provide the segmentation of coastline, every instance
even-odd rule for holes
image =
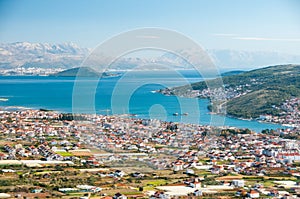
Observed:
[[[188,113],[188,116],[183,117],[175,117],[171,114],[178,112],[179,114],[181,106],[178,102],[178,97],[174,96],[166,96],[156,93],[150,92],[161,88],[153,84],[137,91],[130,105],[130,109],[129,113],[136,114],[138,118],[148,119],[150,118],[163,119],[167,121],[178,122],[205,125],[212,125],[216,126],[220,125],[241,128],[247,128],[259,133],[264,129],[278,129],[283,128],[282,126],[270,124],[263,125],[255,121],[246,121],[220,115],[213,116],[209,115],[207,108],[208,100],[199,98],[200,102],[198,107],[200,115],[194,114],[195,107],[190,105],[194,103],[194,101],[187,98],[182,99],[187,108],[184,112]],[[18,77],[10,78],[4,77],[0,79],[3,81],[2,88],[2,97],[9,96],[9,101],[0,103],[5,110],[9,105],[11,109],[23,108],[40,109],[49,109],[64,113],[72,113],[72,95],[74,80],[69,78],[57,77],[43,77],[42,79],[34,77]],[[111,93],[118,78],[110,78],[109,81],[105,81],[102,87],[98,89],[95,104],[95,109],[98,114],[106,114],[102,110],[110,109],[111,107],[110,101],[112,97]],[[166,118],[163,118],[158,115],[150,115],[149,112],[151,106],[153,106],[153,102],[163,105],[166,110]],[[83,104],[80,108],[80,113],[92,113],[87,105]],[[225,122],[213,124],[211,122],[212,116]],[[170,79],[165,79],[165,75],[158,77],[161,78],[165,81],[169,81],[175,85],[174,79],[171,76]],[[113,113],[122,114],[124,112],[120,104],[119,111]],[[102,93],[100,89],[105,89],[106,91],[105,95],[100,93]],[[145,76],[137,76],[141,79]],[[85,81],[89,84],[89,79]],[[148,78],[148,74],[144,75]],[[26,84],[22,83],[26,80]],[[180,84],[176,81],[176,85]],[[141,101],[141,98],[146,100]]]
[[[186,125],[198,125],[203,127],[225,129],[239,129],[244,130],[248,129],[252,131],[253,132],[260,133],[260,132],[250,128],[227,125],[217,126],[206,124],[195,123],[189,122],[188,123],[180,121],[179,122],[175,121],[162,120],[158,119],[151,119],[142,117],[138,117],[137,114],[107,114],[109,115],[96,113],[98,116],[119,117],[125,117],[135,120],[135,119],[148,120],[155,120],[162,123],[170,123]],[[44,108],[17,106],[0,106],[0,112],[3,111],[9,112],[20,111],[26,111],[30,110],[34,111],[51,112],[59,114],[83,116],[90,116],[94,115],[96,114],[85,113],[76,113],[74,114],[68,111],[64,111],[52,109]],[[229,116],[225,116],[227,117],[239,120],[243,120],[242,119]],[[221,116],[219,115],[221,114],[210,112],[206,114],[213,114]],[[244,120],[246,121],[250,121],[257,122],[257,120]],[[267,124],[271,124],[278,125],[278,124],[264,122]],[[285,128],[289,128],[291,127],[285,126]],[[273,129],[276,130],[276,128]],[[224,116],[226,115],[221,115]]]
[[[207,107],[208,113],[209,114],[215,115],[222,116],[239,120],[248,121],[252,121],[267,124],[280,125],[284,127],[282,128],[290,128],[294,126],[288,126],[288,124],[272,122],[265,121],[257,119],[253,119],[247,118],[237,117],[233,115],[227,114],[223,114],[215,112],[213,112],[208,108],[209,104]],[[192,97],[184,96],[180,95],[180,96],[172,94],[166,94],[159,90],[157,90],[154,92],[167,96],[173,96],[185,98],[198,99],[205,99],[210,101],[210,99],[209,98],[199,97]]]

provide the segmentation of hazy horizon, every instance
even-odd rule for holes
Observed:
[[[235,50],[279,52],[300,55],[300,20],[299,13],[300,3],[294,0],[240,1],[231,0],[227,1],[190,1],[186,2],[178,1],[145,1],[141,2],[136,0],[124,1],[90,1],[86,3],[82,1],[42,1],[30,0],[26,1],[2,0],[0,4],[1,17],[0,22],[1,31],[0,36],[0,43],[22,42],[26,41],[30,42],[53,43],[73,42],[83,47],[92,48],[112,37],[123,32],[139,28],[154,27],[173,30],[185,35],[198,43],[205,49],[228,49]]]

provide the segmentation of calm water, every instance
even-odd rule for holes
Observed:
[[[79,79],[68,77],[0,77],[0,98],[7,98],[9,101],[0,101],[0,106],[17,106],[33,108],[43,108],[67,112],[75,111],[85,113],[92,113],[95,111],[100,114],[121,114],[128,113],[135,114],[141,118],[154,118],[171,121],[177,121],[181,122],[231,126],[243,128],[248,128],[258,132],[267,128],[281,128],[281,126],[237,119],[209,114],[207,108],[208,100],[198,99],[187,99],[174,96],[165,96],[152,91],[166,87],[184,85],[188,83],[200,81],[201,77],[197,74],[190,71],[185,71],[180,73],[170,72],[129,72],[121,77],[106,78],[99,80],[95,78],[85,78]],[[173,116],[173,113],[188,113],[188,116]]]

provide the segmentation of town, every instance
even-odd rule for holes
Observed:
[[[75,115],[43,110],[20,109],[12,111],[2,110],[0,114],[0,151],[0,165],[1,171],[0,187],[1,197],[34,198],[192,198],[259,198],[263,197],[282,198],[296,198],[300,196],[300,173],[299,168],[300,162],[299,141],[284,138],[279,135],[296,133],[297,129],[275,129],[272,134],[252,132],[248,129],[239,129],[231,127],[216,127],[177,123],[135,118],[128,115],[91,115],[85,114]]]
[[[272,109],[279,113],[275,114],[262,114],[258,116],[260,117],[254,118],[249,119],[254,119],[261,122],[265,122],[278,124],[282,124],[282,125],[296,128],[300,129],[300,98],[296,97],[293,97],[286,100],[278,105],[272,105]],[[201,90],[189,90],[186,92],[178,94],[182,97],[195,98],[209,98],[213,96],[221,102],[226,103],[226,100],[228,100],[242,96],[248,94],[253,90],[246,89],[252,85],[246,84],[244,85],[240,85],[235,88],[229,87],[225,85],[224,90],[220,88],[216,89],[209,89],[209,88]],[[175,90],[170,89],[165,89],[157,91],[165,95],[173,95]],[[222,106],[218,106],[218,114],[222,114],[227,111],[223,109],[222,110]],[[259,84],[254,80],[252,80],[254,85]]]
[[[58,72],[60,72],[64,70],[63,68],[51,68],[33,67],[16,67],[14,68],[0,69],[0,76],[47,76],[52,75]]]
[[[287,100],[279,106],[274,106],[274,108],[280,110],[280,114],[278,116],[268,115],[261,115],[259,119],[260,120],[267,122],[277,123],[282,124],[286,126],[292,126],[290,127],[300,128],[300,99],[298,98],[292,98],[288,100]]]

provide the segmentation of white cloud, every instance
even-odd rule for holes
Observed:
[[[213,34],[213,36],[222,37],[230,37],[239,36],[237,34],[229,33],[217,33]]]
[[[151,39],[156,39],[160,38],[160,37],[152,35],[138,35],[137,38]]]
[[[300,38],[273,38],[257,37],[233,37],[235,38],[231,38],[237,40],[242,40],[257,41],[281,41],[296,42],[300,42]]]

